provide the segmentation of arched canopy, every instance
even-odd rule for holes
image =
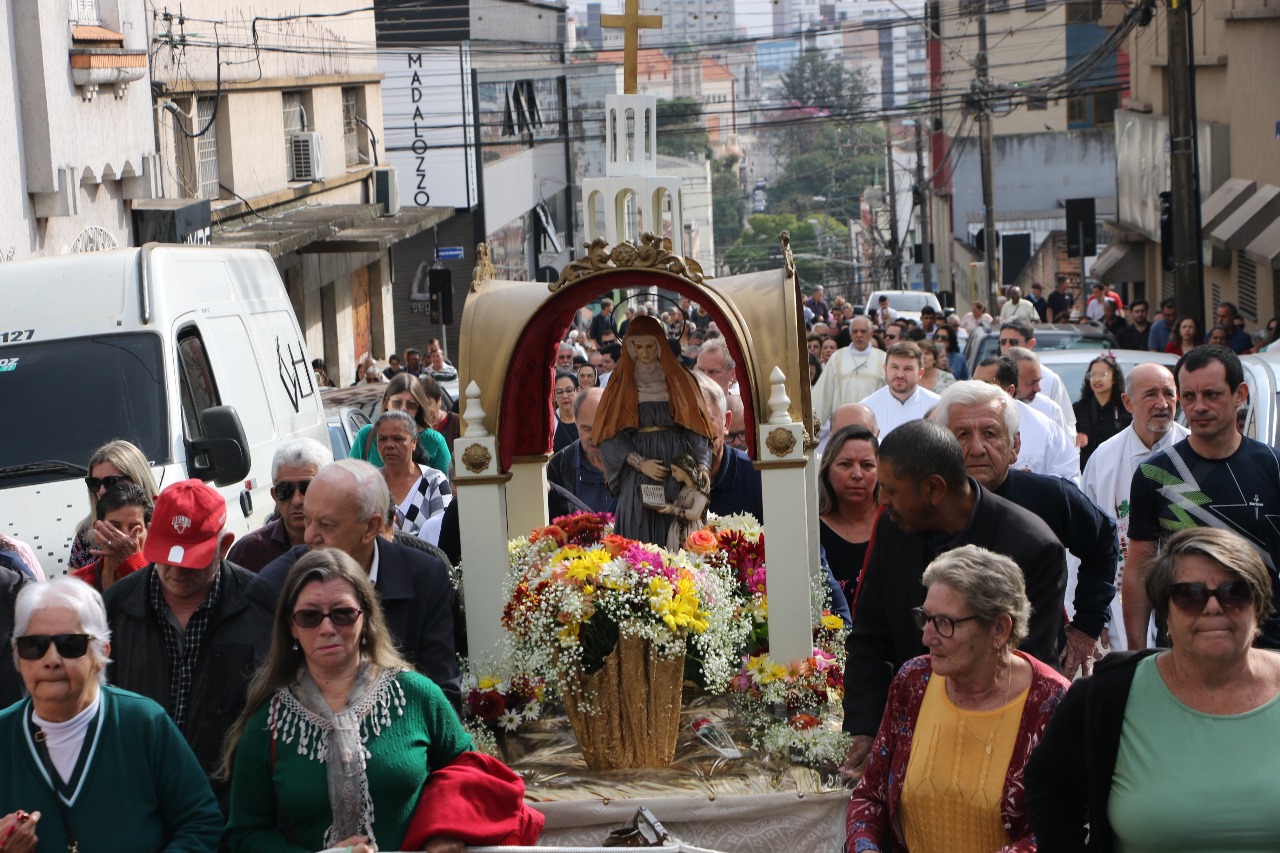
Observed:
[[[757,425],[768,418],[769,377],[775,365],[785,373],[791,420],[802,421],[813,435],[803,317],[795,274],[778,270],[700,281],[659,268],[608,266],[555,285],[494,280],[481,281],[466,300],[460,334],[460,388],[465,390],[474,379],[480,389],[486,431],[498,438],[500,470],[508,471],[514,458],[548,454],[552,445],[554,362],[557,348],[580,307],[615,291],[655,287],[687,297],[705,308],[722,332],[737,366],[748,430],[747,440],[754,445]]]

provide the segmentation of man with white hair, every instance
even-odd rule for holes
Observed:
[[[283,443],[274,454],[272,462],[272,486],[270,492],[274,502],[274,519],[235,542],[227,556],[230,561],[255,573],[294,547],[304,544],[303,536],[305,528],[303,506],[305,493],[319,469],[334,461],[330,448],[314,439],[300,438]]]
[[[696,363],[697,370],[709,376],[719,384],[726,394],[736,393],[735,364],[726,342],[723,338],[714,338],[705,342],[700,348]]]
[[[365,461],[346,458],[321,468],[312,480],[304,500],[305,544],[292,549],[263,569],[249,587],[248,596],[264,630],[257,635],[256,653],[264,659],[271,639],[267,634],[286,575],[296,560],[310,548],[329,547],[344,551],[365,569],[382,604],[388,630],[406,659],[434,681],[457,707],[460,697],[460,673],[455,655],[454,630],[455,597],[448,568],[439,558],[420,550],[388,541],[382,535],[393,501],[382,472]]]
[[[1031,301],[1022,299],[1020,287],[1014,286],[1008,290],[1008,299],[1001,308],[1000,321],[1015,320],[1022,320],[1028,323],[1033,323],[1039,321],[1039,316],[1035,306]]]
[[[1066,420],[1064,410],[1058,403],[1041,393],[1044,370],[1038,357],[1031,350],[1020,347],[1010,347],[1003,354],[1012,359],[1018,367],[1019,375],[1016,397],[1047,416],[1061,427],[1066,432],[1070,432]]]
[[[257,625],[246,599],[254,575],[224,558],[234,536],[226,531],[227,506],[222,494],[201,481],[192,479],[171,484],[157,496],[143,555],[150,565],[117,581],[105,592],[104,601],[112,636],[110,679],[115,686],[146,696],[161,705],[187,741],[214,788],[225,814],[230,785],[216,779],[224,737],[245,706],[247,686],[255,670],[251,640]]]
[[[1071,676],[1083,667],[1088,675],[1099,636],[1108,619],[1110,605],[1115,597],[1115,580],[1118,549],[1115,524],[1071,482],[1063,478],[1016,470],[1012,465],[1019,452],[1019,412],[1014,400],[997,386],[972,380],[955,383],[944,390],[929,419],[949,429],[962,445],[967,473],[987,490],[1026,509],[1045,521],[1069,553],[1066,601],[1072,604],[1062,660],[1064,674]]]
[[[1134,473],[1143,462],[1188,437],[1189,430],[1176,422],[1178,395],[1173,374],[1166,366],[1155,363],[1142,363],[1128,372],[1121,401],[1132,416],[1132,421],[1126,428],[1097,447],[1086,463],[1082,478],[1082,490],[1105,513],[1116,521],[1120,544],[1121,562],[1127,552],[1131,486]],[[1122,651],[1128,648],[1119,598],[1113,602],[1109,645],[1112,650]]]
[[[1069,391],[1058,375],[1051,369],[1041,364],[1040,369],[1041,376],[1039,393],[1054,401],[1062,410],[1066,433],[1072,442],[1076,442],[1076,419]],[[1021,347],[1032,351],[1037,347],[1032,324],[1019,319],[1000,323],[998,342],[1000,354],[1005,354],[1011,347]]]
[[[1079,483],[1079,450],[1055,422],[1029,405],[1016,398],[1019,376],[1018,364],[1007,356],[991,356],[981,361],[974,372],[974,379],[996,385],[1017,402],[1020,424],[1020,447],[1015,466],[1019,470],[1057,476]]]
[[[851,344],[833,353],[811,393],[817,423],[825,424],[835,409],[843,404],[861,401],[886,385],[885,370],[887,354],[871,345],[871,320],[865,316],[855,316],[849,325]]]

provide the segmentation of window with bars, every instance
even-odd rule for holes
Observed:
[[[207,128],[206,132],[195,140],[195,160],[197,183],[196,197],[214,200],[219,198],[218,144],[216,122],[211,121],[214,114],[216,98],[199,98],[196,102],[197,128]]]
[[[346,166],[356,166],[360,164],[359,136],[359,126],[356,119],[359,114],[359,89],[354,88],[342,88],[343,136]]]
[[[1254,321],[1258,320],[1257,263],[1246,257],[1243,252],[1237,252],[1237,268],[1238,308],[1241,316]]]
[[[84,25],[101,25],[101,18],[99,0],[68,0],[69,10],[69,15],[72,21]]]
[[[287,176],[291,173],[293,153],[290,136],[306,130],[306,118],[302,92],[283,92],[282,97],[282,108],[284,131],[285,167]]]

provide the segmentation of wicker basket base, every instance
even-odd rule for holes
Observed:
[[[592,697],[593,713],[581,710],[571,691],[564,691],[564,705],[587,764],[593,771],[667,766],[674,758],[680,724],[684,654],[670,660],[653,654],[649,641],[622,635],[613,651],[605,659],[603,668],[590,676],[579,676],[580,696]]]

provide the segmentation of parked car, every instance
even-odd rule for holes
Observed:
[[[1117,344],[1113,336],[1099,327],[1090,325],[1082,326],[1070,324],[1037,324],[1033,326],[1035,343],[1034,349],[1041,353],[1054,350],[1096,350],[1115,349]],[[999,325],[993,322],[991,329],[979,328],[969,335],[964,354],[971,373],[983,359],[999,353]]]
[[[859,308],[855,309],[855,313],[871,316],[879,309],[879,300],[882,295],[889,297],[889,306],[897,312],[900,318],[919,321],[922,309],[927,305],[932,306],[940,318],[944,313],[935,293],[922,291],[890,290],[872,291],[866,303]]]
[[[1084,379],[1089,365],[1093,360],[1104,353],[1098,349],[1066,349],[1038,352],[1041,363],[1056,372],[1064,383],[1073,403],[1079,402]],[[1137,365],[1152,362],[1165,365],[1172,371],[1178,360],[1178,356],[1172,354],[1135,350],[1116,349],[1109,352],[1125,376]]]

